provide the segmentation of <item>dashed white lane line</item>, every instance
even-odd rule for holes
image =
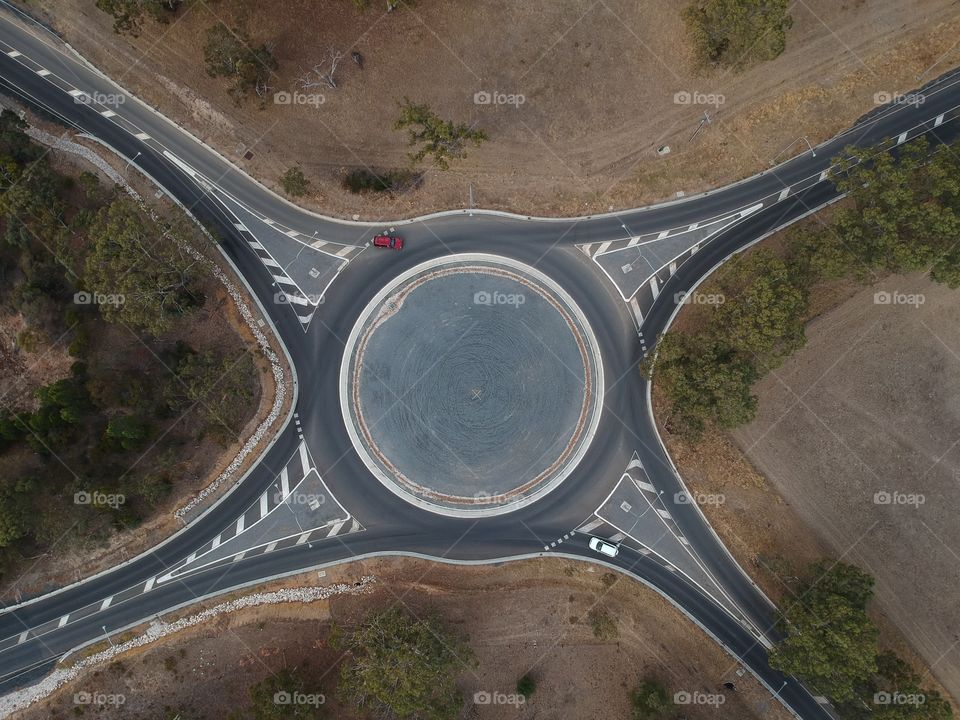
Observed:
[[[600,244],[599,248],[596,253],[598,255],[603,253],[609,248],[612,243],[611,241],[607,241]]]
[[[283,498],[287,498],[290,493],[289,479],[288,472],[286,466],[284,466],[281,471],[280,475],[281,487],[281,493]]]
[[[783,189],[780,193],[778,197],[778,201],[781,201],[785,199],[790,193],[791,189],[792,188],[788,187]]]
[[[650,483],[635,479],[634,482],[637,487],[648,492],[656,493],[656,488]]]
[[[103,611],[109,608],[112,602],[113,598],[112,596],[103,600],[100,607],[100,611]]]
[[[614,543],[618,543],[626,537],[624,533],[618,532],[609,538],[610,542]]]
[[[144,132],[140,132],[135,134],[135,137],[140,140],[143,141],[151,139],[151,136]]]
[[[907,132],[903,132],[898,136],[896,145],[900,145],[902,144],[906,141],[908,133]]]
[[[234,562],[238,562],[244,558],[247,551],[243,551],[234,556],[233,561]]]
[[[659,284],[656,275],[650,277],[650,281],[651,293],[654,300],[659,296]]]
[[[629,305],[632,313],[638,325],[641,325],[643,321],[643,317],[639,303],[635,295],[631,300]]]
[[[108,109],[109,110],[100,111],[102,112],[100,114],[104,117],[108,118],[116,116],[117,114],[116,112]]]
[[[189,565],[190,564],[195,560],[197,556],[197,552],[196,551],[189,554],[187,558],[185,564],[185,565]]]
[[[222,540],[222,535],[218,535],[213,539],[212,543],[211,550],[216,548],[221,544]]]
[[[600,518],[596,518],[577,529],[578,531],[584,533],[588,533],[603,524],[604,521]]]
[[[306,543],[310,535],[309,531],[301,534],[296,543],[298,546]]]
[[[277,262],[271,258],[267,257],[265,258],[261,257],[261,261],[267,266],[282,269],[282,266]]]
[[[237,520],[236,529],[236,534],[238,535],[244,531],[245,525],[245,516],[241,515]]]
[[[299,448],[298,448],[303,468],[304,476],[310,468],[310,464],[306,446],[305,443],[300,443]]]
[[[663,230],[658,234],[657,239],[658,240],[666,238],[669,234],[671,230]]]
[[[642,463],[638,457],[632,457],[631,460],[627,466],[627,470],[639,467],[641,468],[643,467]]]
[[[345,246],[338,250],[335,254],[340,257],[344,257],[345,256],[354,250],[354,246]]]
[[[345,520],[337,522],[330,530],[326,537],[332,537],[338,534],[347,521]]]
[[[69,614],[61,617],[58,623],[58,628],[61,628],[65,626],[69,620]]]
[[[266,492],[261,495],[259,500],[260,516],[262,518],[267,515],[268,511],[268,496]]]
[[[934,127],[938,127],[943,123],[944,119],[944,115],[942,113],[941,115],[937,116],[934,122]]]
[[[355,519],[351,522],[351,524],[350,533],[354,533],[359,531],[361,527],[359,521]]]
[[[699,228],[699,224],[700,223],[696,222],[689,226],[687,231],[693,231]]]
[[[38,76],[45,77],[51,74],[51,71],[48,70],[44,68],[42,68],[37,71]]]
[[[830,173],[829,169],[822,171],[819,177],[818,181],[823,181],[827,179]]]
[[[266,547],[264,552],[269,553],[273,551],[276,547],[279,541],[271,541]]]
[[[30,631],[28,630],[24,630],[20,635],[18,640],[18,644],[21,644],[26,641],[28,635]]]
[[[672,517],[668,511],[661,509],[656,509],[656,511],[662,518],[667,520],[672,519]]]
[[[144,589],[143,593],[149,592],[153,588],[156,581],[156,577],[151,577],[146,583]]]
[[[22,54],[20,51],[16,50],[12,50],[8,52],[7,51],[7,55],[12,58],[20,57]]]
[[[69,91],[68,90],[68,94],[72,97],[76,97],[75,98],[86,94],[83,91],[79,89],[73,89]]]

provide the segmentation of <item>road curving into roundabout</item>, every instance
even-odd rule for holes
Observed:
[[[673,529],[703,566],[703,582],[627,544],[608,565],[657,590],[726,649],[798,717],[814,720],[830,717],[815,691],[769,668],[766,649],[775,638],[772,606],[728,552],[696,506],[675,500],[686,490],[657,434],[639,364],[673,320],[679,296],[695,287],[727,257],[839,197],[829,178],[830,160],[848,144],[867,145],[925,135],[937,144],[957,137],[960,79],[951,73],[927,85],[924,105],[882,107],[836,138],[763,174],[686,200],[588,218],[529,219],[502,213],[458,212],[394,223],[407,241],[404,251],[362,249],[386,223],[342,222],[304,211],[271,193],[213,150],[132,97],[117,118],[75,101],[69,91],[124,92],[45,32],[28,26],[0,12],[0,91],[50,119],[105,143],[199,219],[219,229],[221,252],[239,273],[288,352],[296,377],[296,405],[304,442],[289,419],[255,467],[206,513],[160,546],[107,573],[0,610],[0,692],[22,687],[39,679],[65,654],[178,607],[275,577],[372,556],[412,554],[445,562],[494,562],[553,554],[600,563],[587,545],[598,511],[631,466],[642,469]],[[276,482],[277,472],[301,452],[354,523],[355,531],[258,547],[222,563],[170,575],[201,547],[218,543]],[[716,234],[672,270],[638,320],[604,271],[577,247],[697,225],[748,207],[753,211]],[[277,225],[339,245],[350,262],[337,262],[307,324],[281,296],[279,283],[298,281],[297,267],[278,281],[250,238]]]

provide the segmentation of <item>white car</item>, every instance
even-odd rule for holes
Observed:
[[[590,549],[603,555],[610,557],[616,557],[619,551],[618,546],[604,541],[596,537],[592,537],[589,542]]]

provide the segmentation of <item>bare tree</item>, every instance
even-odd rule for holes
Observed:
[[[302,75],[297,81],[302,89],[310,89],[323,85],[335,90],[338,87],[335,76],[339,63],[345,56],[338,50],[330,46],[327,57],[324,61],[313,66],[309,71],[304,71],[301,66]]]

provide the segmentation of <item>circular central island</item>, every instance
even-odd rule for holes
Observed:
[[[595,432],[602,408],[603,374],[597,342],[581,310],[560,286],[530,266],[499,256],[462,253],[423,263],[390,282],[363,310],[347,341],[340,376],[340,397],[345,422],[353,444],[366,466],[388,489],[411,503],[438,513],[464,517],[500,514],[532,503],[559,485],[581,460]]]

